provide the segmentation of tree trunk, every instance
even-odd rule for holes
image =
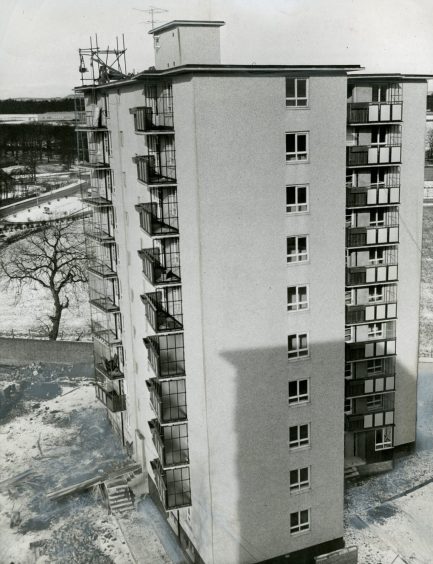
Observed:
[[[48,336],[49,340],[57,340],[58,336],[60,323],[62,314],[63,308],[58,295],[54,292],[52,292],[53,297],[54,301],[54,314],[49,316],[50,320],[51,320],[52,326],[49,332]]]

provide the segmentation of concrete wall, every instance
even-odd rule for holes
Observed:
[[[396,386],[395,403],[395,433],[394,442],[395,446],[414,441],[416,428],[416,409],[419,313],[421,266],[423,181],[425,113],[427,87],[425,82],[404,82],[403,87],[402,159],[401,174],[401,200],[399,221],[400,225],[399,233],[400,241],[398,253],[398,269],[397,340]]]
[[[310,84],[311,102],[309,110],[287,110],[285,106],[285,82],[283,77],[197,77],[174,82],[174,99],[185,338],[192,497],[191,520],[180,514],[181,523],[206,562],[254,562],[297,550],[342,536],[343,450],[344,299],[345,114],[346,100],[346,77],[313,77]],[[285,133],[289,131],[310,131],[310,163],[285,165]],[[309,215],[288,217],[285,212],[285,185],[304,182],[310,184],[311,206]],[[286,235],[306,234],[310,236],[310,264],[286,266]],[[311,357],[304,361],[287,363],[287,335],[298,331],[309,331]],[[287,286],[300,282],[310,284],[310,311],[287,314]],[[309,377],[312,401],[308,405],[288,408],[288,380]],[[288,427],[304,423],[311,423],[311,448],[288,453]],[[289,469],[311,465],[312,489],[300,495],[289,495]],[[288,520],[290,512],[311,507],[311,532],[290,537]]]
[[[0,338],[0,362],[4,364],[18,364],[30,362],[65,363],[86,363],[93,364],[93,345],[89,342],[54,341],[34,339]]]

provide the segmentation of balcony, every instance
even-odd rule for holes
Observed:
[[[126,410],[126,396],[123,394],[119,394],[113,390],[108,391],[98,384],[96,384],[96,397],[113,413],[124,411]]]
[[[359,415],[345,415],[345,431],[356,432],[392,425],[394,424],[394,410],[371,414]]]
[[[117,273],[115,269],[115,265],[112,263],[106,263],[90,257],[90,264],[88,267],[88,271],[94,275],[98,277],[107,279],[112,278],[117,278]]]
[[[380,303],[356,305],[346,305],[346,324],[356,324],[384,320],[395,319],[397,315],[397,302],[392,302],[388,303]]]
[[[177,377],[185,375],[184,344],[182,333],[178,333],[154,337],[148,337],[144,339],[144,343],[147,349],[148,355],[148,360],[156,376],[161,379]]]
[[[345,385],[345,398],[364,396],[364,395],[379,394],[385,392],[391,392],[395,390],[395,375],[385,376],[368,377],[364,379],[354,380],[346,380]]]
[[[160,291],[141,295],[141,299],[145,305],[146,311],[146,317],[155,332],[162,332],[177,331],[183,329],[182,301],[172,292],[168,293],[169,287],[164,291]],[[176,288],[179,294],[180,294],[180,288]]]
[[[372,186],[355,187],[349,182],[346,186],[346,207],[361,207],[387,205],[395,205],[400,203],[400,186]]]
[[[178,225],[177,204],[175,203],[170,203],[158,205],[157,203],[144,203],[136,205],[135,208],[140,214],[140,227],[150,236],[157,236],[175,234],[179,234]]]
[[[391,337],[388,339],[379,339],[375,341],[373,340],[369,342],[360,342],[346,343],[346,355],[345,353],[346,362],[365,360],[395,355],[396,353],[396,339]]]
[[[161,465],[158,459],[154,459],[150,463],[154,473],[155,484],[164,507],[166,511],[186,507],[191,505],[190,475],[188,466],[164,470]]]
[[[392,145],[387,145],[373,146],[369,145],[361,146],[351,146],[347,147],[347,158],[346,162],[349,167],[389,164],[401,164],[401,144],[394,144]]]
[[[153,442],[157,451],[161,465],[164,469],[169,467],[178,466],[182,466],[189,463],[188,432],[188,427],[186,423],[182,424],[162,426],[159,424],[158,420],[154,419],[148,423],[151,430]]]
[[[138,252],[143,264],[143,272],[149,282],[155,286],[160,285],[175,284],[179,284],[181,280],[180,276],[179,253],[172,253],[168,256],[160,253],[158,249],[152,248],[154,249],[143,249]],[[165,267],[163,263],[167,264]]]
[[[176,167],[174,157],[174,150],[172,150],[165,155],[161,153],[157,153],[152,155],[142,156],[137,156],[133,158],[133,162],[137,165],[137,172],[138,180],[148,185],[172,184],[176,183]]]
[[[378,283],[393,282],[398,281],[398,268],[397,263],[393,264],[387,264],[371,265],[351,267],[347,267],[346,272],[346,286],[358,286]]]
[[[150,393],[150,403],[160,423],[164,424],[169,423],[186,421],[187,415],[185,380],[183,379],[162,381],[160,382],[155,378],[145,381]]]
[[[130,109],[130,113],[134,115],[134,128],[137,133],[154,134],[174,133],[173,122],[173,112],[168,110],[158,112],[151,107],[137,107]]]
[[[402,120],[402,102],[360,102],[358,103],[349,103],[347,113],[347,122],[350,124],[364,124],[373,123],[394,122],[398,122]]]
[[[398,221],[396,225],[391,227],[382,226],[378,227],[369,226],[361,227],[348,227],[346,230],[346,247],[354,247],[373,246],[389,244],[394,244],[399,242],[399,232]]]
[[[75,115],[76,121],[76,130],[81,131],[99,131],[97,130],[106,131],[107,129],[107,124],[108,112],[104,109],[98,106],[94,106],[92,109],[81,111],[77,111]]]
[[[90,205],[94,207],[99,209],[112,207],[112,200],[99,195],[97,192],[90,192],[89,195],[82,198],[82,202]]]
[[[103,354],[96,350],[94,351],[95,365],[96,370],[102,377],[112,381],[124,378],[123,367],[123,351],[122,347],[116,347],[116,352],[108,356]]]

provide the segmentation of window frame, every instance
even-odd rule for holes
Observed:
[[[300,510],[290,513],[289,524],[290,535],[297,535],[311,531],[311,508],[306,509]],[[292,520],[296,515],[297,523],[298,524],[292,525]],[[306,522],[304,519],[306,513]]]
[[[393,426],[386,426],[376,429],[375,430],[375,451],[385,450],[393,448]],[[389,433],[391,439],[385,440],[385,433]],[[382,433],[382,439],[378,441],[378,435]]]
[[[374,394],[366,397],[366,407],[368,411],[374,411],[379,409],[383,409],[384,403],[384,401],[383,394]]]
[[[373,323],[369,323],[367,327],[367,331],[368,331],[367,335],[368,339],[383,339],[385,336],[385,332],[386,328],[384,323],[382,322],[375,322]]]
[[[309,131],[297,131],[293,132],[286,132],[286,163],[309,163]],[[295,139],[294,138],[295,151],[287,151],[287,136],[293,135]],[[305,151],[298,151],[298,138],[301,136],[305,136]]]
[[[305,331],[306,332],[294,333],[288,335],[288,360],[289,362],[306,359],[310,357],[309,340],[309,332]],[[296,349],[290,350],[290,339],[296,339]],[[301,338],[305,337],[306,341],[306,347],[301,347]],[[307,354],[302,354],[305,352]]]
[[[289,471],[289,491],[291,495],[301,493],[307,491],[311,488],[311,467],[309,466],[300,468],[296,468]],[[307,478],[303,480],[301,478],[301,471],[304,471],[307,470]],[[292,482],[292,477],[296,472],[296,476]]]
[[[310,423],[301,424],[295,425],[289,427],[289,434],[288,447],[290,451],[298,450],[308,448],[310,448],[311,442]],[[306,438],[301,438],[301,428],[305,428],[305,426],[307,430],[307,434]],[[291,440],[290,435],[292,429],[296,429],[296,439]]]
[[[286,108],[291,109],[304,109],[309,108],[309,77],[286,77],[285,81],[286,97]],[[294,96],[287,96],[287,82],[293,80],[294,82]],[[298,81],[305,81],[305,96],[298,96]],[[299,103],[297,102],[301,102],[305,100],[305,104]],[[287,103],[291,101],[295,102],[293,104]]]
[[[379,303],[384,301],[385,290],[384,285],[374,285],[376,286],[372,286],[368,287],[368,303]]]
[[[309,309],[309,284],[300,284],[296,285],[287,287],[287,312],[308,311]],[[289,290],[295,289],[295,302],[289,302]],[[305,293],[306,297],[304,301],[300,294],[300,290],[305,288]]]
[[[286,186],[286,213],[291,215],[296,214],[302,214],[309,213],[309,184],[291,184]],[[288,189],[295,189],[295,204],[288,204]],[[305,189],[306,199],[306,203],[299,203],[299,189],[303,188]],[[304,205],[305,209],[299,209]],[[293,210],[288,208],[295,208]]]
[[[306,233],[301,235],[294,235],[286,237],[286,258],[287,264],[292,264],[307,263],[309,260],[309,237]],[[287,248],[289,239],[295,239],[295,251],[293,254],[289,254]],[[299,240],[304,237],[306,242],[305,248],[306,248],[305,252],[303,251],[299,251]],[[288,260],[293,257],[296,260]]]
[[[288,402],[289,406],[293,406],[302,405],[306,404],[310,402],[310,382],[308,377],[303,379],[293,380],[288,382]],[[307,387],[306,392],[300,392],[300,385],[305,382]],[[292,396],[290,390],[291,386],[296,385],[296,393]]]

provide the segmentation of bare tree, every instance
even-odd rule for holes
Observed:
[[[35,283],[48,290],[51,294],[53,302],[53,312],[48,316],[50,321],[48,334],[49,340],[57,340],[62,312],[69,307],[69,296],[79,282],[87,282],[86,269],[86,254],[81,221],[50,224],[9,247],[0,258],[0,275],[5,278],[6,286],[14,288],[19,295],[24,286]]]

